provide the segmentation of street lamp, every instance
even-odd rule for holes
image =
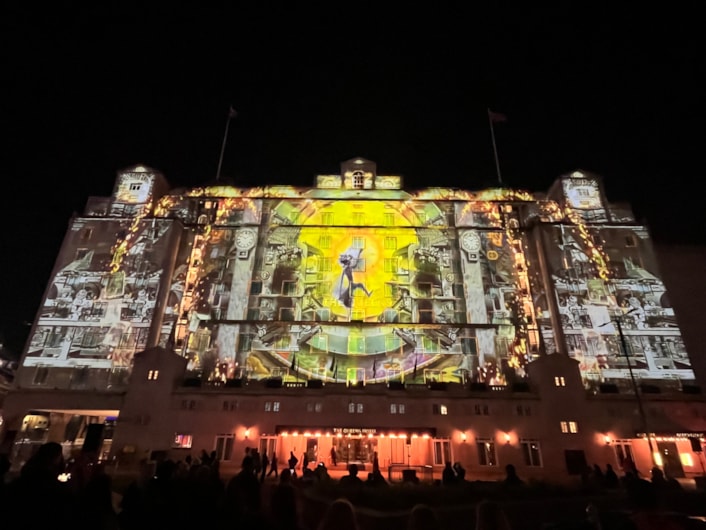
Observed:
[[[612,322],[616,324],[621,344],[621,348],[626,360],[631,381],[638,407],[638,411],[641,419],[643,429],[647,438],[648,445],[653,466],[657,466],[654,450],[650,436],[647,419],[644,409],[641,397],[632,367],[625,337],[623,332],[621,319],[628,315],[639,308],[634,307],[628,311],[610,319],[609,321],[599,325],[598,327],[602,327],[607,325]]]

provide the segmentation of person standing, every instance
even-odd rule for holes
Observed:
[[[337,465],[337,454],[335,446],[332,446],[330,453],[332,467]]]

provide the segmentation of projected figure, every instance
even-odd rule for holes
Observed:
[[[363,249],[350,247],[346,252],[340,255],[338,261],[342,268],[341,276],[334,289],[334,295],[343,306],[349,309],[352,307],[352,300],[355,289],[360,289],[364,291],[369,298],[372,292],[367,290],[363,283],[356,283],[353,279],[353,269],[357,266]]]

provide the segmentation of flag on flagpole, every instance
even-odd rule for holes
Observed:
[[[372,369],[372,374],[374,378],[376,371],[376,364],[377,360],[375,358],[374,363]]]
[[[294,370],[295,370],[296,366],[296,354],[293,354],[291,364],[291,369]]]
[[[338,368],[337,363],[334,367],[333,372],[333,379],[335,380],[337,377],[337,372]]]
[[[507,117],[505,114],[499,113],[494,112],[489,109],[488,110],[488,115],[491,122],[496,123],[506,122],[507,121]]]
[[[413,372],[413,379],[416,379],[417,375],[417,356],[415,353],[415,362]]]
[[[232,105],[231,105],[229,109],[228,117],[231,118],[231,119],[236,117],[237,115],[237,111],[234,109]]]
[[[336,363],[336,359],[335,356],[332,356],[332,362],[331,360],[330,370],[334,371],[333,370],[334,368]]]

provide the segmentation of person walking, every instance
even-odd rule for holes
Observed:
[[[261,457],[261,461],[260,482],[262,483],[265,479],[268,472],[269,460],[266,450],[263,450]]]
[[[277,457],[276,452],[272,452],[272,457],[270,461],[270,468],[266,476],[268,477],[273,474],[274,474],[275,478],[279,477],[278,476],[278,468]]]

